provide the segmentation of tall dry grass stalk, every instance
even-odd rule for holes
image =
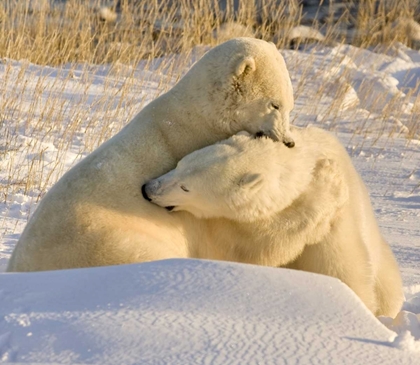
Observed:
[[[308,22],[297,0],[279,2],[275,0],[241,1],[238,9],[233,9],[233,0],[227,0],[227,7],[223,10],[215,0],[168,0],[140,1],[122,0],[115,21],[102,21],[98,14],[103,1],[68,0],[64,3],[53,3],[48,0],[2,0],[0,4],[0,57],[20,61],[18,65],[6,60],[1,66],[4,70],[0,83],[0,159],[0,203],[12,201],[15,194],[24,194],[32,197],[34,204],[53,185],[73,161],[87,154],[122,128],[146,103],[171,87],[185,69],[192,47],[199,45],[214,45],[219,41],[213,36],[223,23],[236,22],[252,30],[258,38],[276,42],[279,47],[288,46],[287,35],[291,28]],[[346,8],[338,18],[329,13],[322,24],[317,22],[310,24],[326,33],[326,43],[350,41],[343,30],[348,29],[351,22],[355,27],[355,36],[350,40],[360,46],[372,46],[376,41],[390,46],[400,39],[395,32],[386,33],[399,16],[411,16],[410,0],[383,1],[363,0],[357,14]],[[349,86],[342,75],[343,82],[331,92],[328,83],[319,83],[319,79],[331,66],[331,61],[318,65],[315,71],[310,54],[290,64],[290,71],[299,70],[295,93],[297,101],[302,94],[311,104],[300,107],[309,115],[315,116],[330,129],[336,129],[343,114],[340,104],[348,91]],[[93,97],[89,90],[95,86],[96,79],[88,67],[93,64],[107,64],[109,69],[101,83],[104,87]],[[386,120],[399,117],[400,107],[397,101],[392,101],[376,118]],[[420,114],[420,102],[415,102],[407,136],[413,138],[419,134],[417,118]],[[356,115],[358,125],[353,131],[363,135],[370,129],[371,117]],[[182,52],[184,56],[173,63],[170,58],[158,65],[155,58]],[[148,69],[165,74],[159,76],[159,84],[150,88]],[[31,70],[32,64],[58,66],[51,71],[48,67]],[[383,32],[375,40],[368,36],[374,32]],[[322,101],[328,93],[333,102],[326,103]],[[136,72],[138,63],[142,62],[143,73]],[[36,83],[28,90],[28,79]],[[71,89],[73,96],[61,97]],[[49,77],[49,72],[57,72],[56,77]],[[340,65],[341,57],[337,55],[336,64]],[[146,95],[142,89],[146,89],[153,94]],[[308,89],[314,90],[309,98]],[[382,102],[379,97],[373,104]]]
[[[3,0],[0,4],[0,57],[15,59],[25,59],[37,64],[57,65],[72,62],[82,62],[99,64],[120,62],[134,64],[142,59],[159,57],[165,54],[184,52],[199,44],[214,44],[213,32],[223,23],[234,21],[254,30],[257,37],[267,40],[275,39],[278,46],[284,46],[287,39],[286,35],[291,28],[300,24],[310,25],[322,29],[328,41],[350,40],[360,46],[370,46],[379,42],[406,41],[407,35],[404,27],[398,27],[393,23],[400,18],[413,17],[413,0],[361,0],[357,14],[351,11],[355,5],[351,2],[344,2],[345,8],[337,19],[336,9],[332,7],[327,15],[320,16],[310,24],[297,0],[286,1],[270,0],[243,0],[236,9],[232,0],[226,0],[226,8],[221,8],[218,0],[167,0],[143,1],[121,0],[118,14],[106,18],[112,21],[101,21],[99,8],[111,1],[102,1],[68,0],[64,3],[47,0]],[[349,27],[355,27],[353,32],[354,36],[349,38]]]
[[[212,33],[221,23],[234,20],[244,25],[257,28],[260,38],[272,37],[280,24],[290,23],[290,19],[295,19],[295,14],[285,13],[286,8],[292,8],[294,13],[298,11],[296,5],[294,8],[287,5],[276,6],[275,1],[263,1],[261,7],[256,7],[253,1],[242,1],[236,12],[232,9],[233,1],[227,1],[228,7],[222,11],[217,1],[211,0],[182,0],[178,1],[164,0],[146,2],[142,1],[121,1],[120,11],[115,21],[100,21],[98,9],[104,3],[100,1],[69,0],[60,6],[51,4],[49,0],[35,0],[37,6],[29,6],[30,2],[22,0],[5,0],[0,5],[1,26],[0,37],[0,56],[15,59],[27,59],[31,62],[39,64],[57,65],[69,62],[84,62],[97,64],[118,62],[135,63],[140,59],[160,57],[165,54],[183,52],[198,44],[213,42]]]

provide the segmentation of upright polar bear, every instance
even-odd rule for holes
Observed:
[[[239,38],[228,41],[211,50],[168,92],[149,104],[121,131],[65,174],[42,200],[23,232],[9,262],[8,271],[34,271],[130,263],[175,257],[190,257],[189,249],[186,245],[181,219],[145,201],[140,192],[141,184],[172,169],[183,156],[195,150],[224,139],[244,129],[253,134],[261,131],[290,146],[294,145],[289,129],[289,113],[293,107],[293,94],[290,78],[283,59],[274,45],[260,40],[248,38]]]
[[[198,217],[209,218],[201,226],[185,227],[186,231],[195,231],[197,236],[189,235],[192,241],[196,240],[213,250],[213,255],[207,251],[207,257],[219,259],[293,268],[327,275],[339,278],[351,288],[374,314],[394,317],[400,308],[403,298],[400,274],[391,250],[381,236],[371,207],[368,194],[348,155],[337,139],[325,131],[315,128],[293,131],[297,147],[289,150],[282,145],[267,139],[255,139],[240,135],[192,153],[181,160],[175,169],[143,186],[143,195],[153,203],[174,211],[187,211]],[[223,230],[213,228],[218,219],[230,219],[230,225],[225,225]],[[219,247],[219,251],[214,252],[214,246]]]

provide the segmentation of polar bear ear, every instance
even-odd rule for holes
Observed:
[[[241,178],[239,182],[239,186],[241,187],[245,187],[249,189],[253,189],[261,185],[263,181],[263,177],[262,174],[256,173],[245,173]]]
[[[256,66],[254,58],[250,56],[246,56],[248,57],[240,58],[237,62],[234,73],[235,73],[236,78],[242,75],[250,72],[254,72],[256,68]]]

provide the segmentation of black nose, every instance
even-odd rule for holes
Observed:
[[[284,142],[285,145],[289,148],[293,148],[295,146],[295,142],[294,141],[290,141],[288,142]]]
[[[255,134],[255,138],[259,138],[266,137],[268,136],[262,131],[260,131]]]
[[[150,202],[153,200],[151,199],[150,199],[146,192],[146,184],[143,184],[141,188],[141,190],[143,198]]]

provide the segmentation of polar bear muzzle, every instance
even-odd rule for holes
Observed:
[[[263,131],[260,131],[255,134],[256,139],[257,138],[260,138],[265,137],[270,138],[274,141],[276,142],[279,141],[278,137],[273,133],[267,133]],[[283,138],[282,140],[283,144],[287,146],[289,148],[293,148],[295,145],[295,143],[293,139],[289,138]]]
[[[293,148],[295,146],[295,142],[293,140],[291,141],[284,141],[283,143],[289,148]]]
[[[141,190],[143,198],[150,202],[153,200],[148,196],[146,189],[146,184],[143,184],[141,188]]]
[[[157,189],[160,187],[160,182],[156,179],[148,182],[142,185],[141,190],[142,195],[144,199],[159,206],[160,206],[164,207],[167,211],[171,211],[176,207],[172,205],[170,206],[163,206],[156,202],[154,202],[152,197],[154,197]]]

